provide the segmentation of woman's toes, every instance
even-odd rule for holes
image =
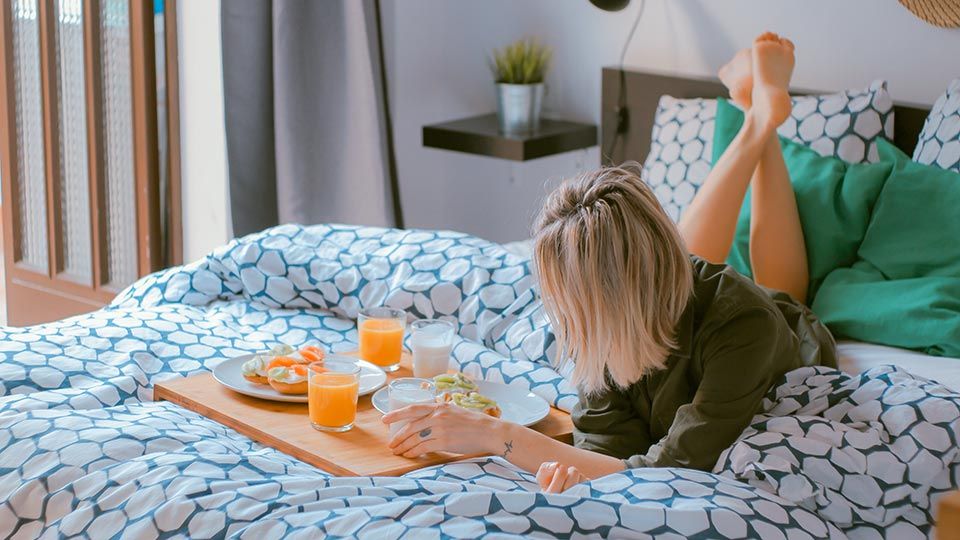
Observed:
[[[787,91],[794,66],[794,50],[792,42],[771,33],[765,33],[757,38],[753,48],[753,90],[751,95],[752,109],[764,125],[771,127],[779,126],[790,114],[791,102]]]
[[[758,43],[766,41],[779,41],[779,36],[772,32],[767,31],[761,34],[754,39],[755,43]]]
[[[752,72],[753,78],[757,83],[783,87],[784,89],[788,86],[794,64],[794,49],[791,41],[779,38],[775,40],[758,40],[752,50],[753,55]]]

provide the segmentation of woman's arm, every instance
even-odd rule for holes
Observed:
[[[589,480],[624,470],[625,466],[622,460],[592,451],[578,448],[561,442],[528,428],[506,422],[501,422],[500,438],[512,448],[509,460],[514,464],[530,472],[536,472],[543,461],[552,461],[574,467]]]
[[[553,461],[574,467],[587,478],[591,479],[624,470],[626,466],[620,459],[574,447],[522,426],[461,408],[448,403],[438,404],[416,404],[385,414],[382,420],[388,424],[398,421],[410,420],[391,440],[389,444],[394,454],[412,457],[435,451],[449,451],[466,454],[491,454],[500,456],[528,472],[535,473],[543,462]]]

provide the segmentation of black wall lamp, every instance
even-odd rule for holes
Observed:
[[[623,9],[628,5],[630,0],[589,0],[593,5],[605,11],[619,11]]]

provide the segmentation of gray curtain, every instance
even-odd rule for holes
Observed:
[[[396,184],[379,31],[379,7],[375,0],[222,0],[221,7],[224,93],[230,199],[234,234],[239,236],[279,223],[295,222],[307,224],[326,222],[402,226]]]

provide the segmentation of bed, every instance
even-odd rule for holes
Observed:
[[[710,472],[681,469],[635,469],[601,478],[553,495],[539,494],[532,476],[493,456],[415,471],[398,478],[336,478],[172,403],[151,401],[153,383],[208,371],[228,357],[264,349],[275,343],[317,341],[335,352],[356,347],[355,317],[362,306],[385,304],[406,309],[416,317],[448,317],[459,329],[452,359],[467,373],[534,392],[563,410],[572,408],[576,389],[554,368],[555,344],[538,296],[528,256],[462,233],[327,225],[284,225],[232,241],[200,260],[145,277],[121,293],[107,309],[31,328],[0,328],[0,537],[191,538],[312,538],[317,536],[391,538],[613,537],[618,538],[923,538],[931,535],[932,512],[939,497],[958,486],[960,405],[954,370],[948,359],[927,359],[912,353],[853,343],[840,345],[844,371],[815,367],[792,371],[771,389],[755,419]]]

